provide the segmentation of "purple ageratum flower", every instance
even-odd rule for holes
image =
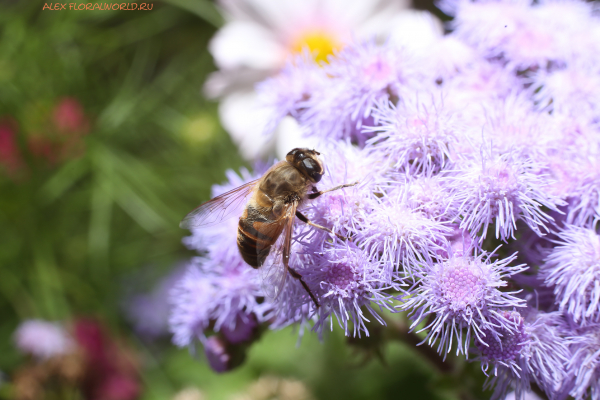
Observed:
[[[347,336],[356,336],[360,337],[362,332],[369,336],[365,322],[369,322],[366,311],[381,324],[385,325],[384,321],[377,313],[374,307],[383,310],[393,311],[393,296],[387,293],[386,290],[400,291],[401,282],[395,282],[382,275],[383,266],[381,261],[371,256],[351,242],[342,242],[336,239],[333,243],[321,242],[321,245],[308,243],[303,251],[302,265],[299,269],[310,287],[314,287],[321,305],[314,329],[321,334],[324,327],[328,324],[333,330],[333,318],[337,319],[338,324],[344,331]]]
[[[416,174],[428,171],[438,172],[446,166],[453,158],[451,147],[458,140],[457,135],[459,128],[457,123],[444,107],[442,100],[438,100],[435,94],[426,95],[415,98],[405,98],[396,106],[387,101],[379,102],[372,113],[375,120],[379,122],[377,126],[366,128],[364,132],[377,132],[376,136],[368,141],[369,149],[385,157],[394,169]]]
[[[20,324],[14,334],[14,339],[16,347],[22,352],[43,360],[55,356],[62,355],[74,350],[75,346],[74,340],[61,324],[35,319],[24,321]]]
[[[547,226],[553,219],[543,211],[542,206],[558,212],[557,206],[563,203],[546,191],[548,184],[546,177],[537,173],[541,168],[532,158],[519,157],[514,153],[495,154],[492,150],[482,151],[479,158],[464,158],[462,163],[457,163],[456,173],[453,184],[456,191],[457,201],[461,204],[459,211],[461,218],[460,227],[468,230],[474,235],[479,235],[480,244],[486,238],[488,226],[495,222],[495,236],[506,242],[508,238],[513,238],[517,220],[522,220],[531,229],[539,235],[549,231]]]
[[[172,289],[179,281],[185,272],[185,267],[179,265],[159,281],[151,291],[143,294],[139,293],[127,299],[124,308],[125,313],[129,320],[133,325],[135,331],[142,337],[148,339],[155,339],[161,336],[168,334],[169,330],[168,320],[170,312],[169,295]]]
[[[559,309],[569,314],[576,322],[584,325],[593,322],[600,322],[600,237],[594,230],[575,226],[567,225],[563,231],[558,233],[559,241],[540,268],[540,278],[544,280],[546,285],[554,288],[554,292]]]
[[[473,237],[466,231],[460,228],[455,224],[450,225],[452,231],[446,236],[448,244],[446,248],[438,253],[438,257],[444,258],[448,258],[472,255],[474,250],[478,248]]]
[[[194,345],[195,338],[203,342],[206,338],[205,332],[210,326],[215,332],[225,329],[229,332],[235,331],[238,323],[250,324],[250,319],[255,318],[260,322],[264,321],[272,306],[267,302],[259,303],[259,299],[264,296],[258,271],[250,267],[241,260],[237,263],[221,264],[212,259],[194,258],[183,279],[172,289],[171,298],[172,309],[169,321],[170,329],[173,334],[173,342],[181,347]]]
[[[583,400],[587,399],[596,400],[600,399],[600,324],[595,324],[585,328],[576,328],[570,331],[572,336],[568,338],[571,344],[570,348],[572,355],[567,366],[567,373],[568,379],[565,385],[565,390],[576,400]]]
[[[561,336],[564,323],[561,313],[556,312],[550,313],[538,312],[532,309],[526,309],[520,313],[516,311],[503,311],[502,315],[514,324],[508,329],[503,328],[498,331],[484,330],[485,335],[481,342],[476,342],[476,347],[483,372],[489,376],[485,386],[494,388],[492,399],[502,399],[510,389],[514,389],[516,399],[522,399],[530,389],[530,381],[534,382],[551,398],[557,398],[565,377],[565,367],[571,356],[568,346],[568,341]]]
[[[502,260],[490,262],[491,254],[483,253],[476,256],[465,255],[452,257],[442,262],[429,264],[422,270],[416,273],[418,280],[400,306],[402,310],[410,310],[409,316],[413,321],[411,329],[415,328],[418,324],[430,318],[434,320],[419,331],[429,330],[425,339],[431,346],[439,340],[438,351],[445,354],[450,352],[455,339],[457,343],[457,354],[467,353],[471,338],[474,334],[476,341],[483,343],[489,332],[499,333],[503,329],[512,330],[516,328],[513,321],[504,316],[503,309],[524,306],[525,301],[514,296],[518,292],[502,292],[499,288],[508,286],[504,279],[528,269],[523,265],[508,266],[516,258],[516,254]]]
[[[346,141],[342,142],[330,141],[323,143],[323,147],[318,149],[325,166],[325,173],[318,185],[319,190],[328,189],[344,183],[360,182],[357,185],[328,193],[313,200],[306,201],[300,210],[313,221],[327,227],[344,236],[350,236],[361,228],[370,217],[370,213],[377,205],[376,196],[372,193],[384,191],[389,184],[389,179],[386,175],[388,165],[376,154],[370,154]],[[296,227],[303,224],[296,222]]]
[[[595,226],[600,219],[600,169],[590,169],[580,177],[580,184],[571,192],[571,196],[569,200],[570,206],[567,212],[567,222],[579,226]],[[600,162],[596,161],[593,168],[600,168]]]
[[[307,133],[335,139],[350,139],[362,145],[370,135],[362,131],[363,126],[373,125],[374,121],[372,111],[377,102],[401,98],[426,84],[410,55],[404,50],[387,43],[380,45],[372,41],[349,45],[329,59],[329,64],[323,66],[325,72],[330,78],[312,97],[301,105],[306,109],[299,120],[306,129]]]
[[[444,94],[444,105],[446,110],[454,115],[455,120],[460,122],[465,134],[471,134],[468,136],[477,139],[481,137],[481,128],[486,124],[486,110],[495,108],[500,100],[508,98],[523,89],[524,83],[516,77],[513,73],[499,65],[483,60],[478,60],[465,68],[462,73],[443,81],[441,88]],[[464,145],[460,150],[465,150]]]
[[[533,96],[534,100],[540,109],[573,116],[583,116],[588,118],[592,121],[598,122],[597,116],[600,109],[600,69],[597,62],[581,61],[573,64],[564,69],[552,71],[539,71],[532,76],[532,88],[537,89]]]
[[[454,30],[453,35],[471,45],[487,58],[500,60],[513,70],[525,70],[529,68],[546,68],[550,61],[562,65],[576,57],[584,55],[586,50],[597,48],[590,39],[586,40],[583,32],[590,32],[596,23],[592,17],[592,8],[581,1],[543,1],[533,6],[530,1],[482,1],[474,2],[459,0],[447,0],[440,3],[441,8],[455,16],[452,23]],[[573,45],[573,38],[581,38],[583,45],[579,47]]]
[[[259,83],[256,87],[259,96],[259,100],[262,106],[270,110],[271,116],[269,121],[266,125],[266,131],[269,132],[273,130],[284,117],[288,115],[298,119],[304,110],[304,103],[313,96],[315,91],[324,86],[329,78],[322,66],[316,63],[309,54],[301,54],[289,59],[285,65],[278,74]]]
[[[489,1],[471,2],[460,0],[445,0],[440,3],[440,8],[449,15],[453,15],[454,19],[452,23],[453,35],[477,49],[485,58],[494,58],[502,54],[502,44],[506,42],[508,37],[520,27],[517,23],[531,12],[526,1]]]
[[[586,60],[597,64],[600,51],[600,22],[597,17],[597,6],[588,2],[579,0],[544,0],[535,5],[538,20],[546,23],[546,29],[555,29],[556,48],[562,59],[568,66]]]
[[[429,173],[421,176],[413,177],[408,176],[402,178],[396,177],[396,180],[400,182],[405,181],[405,183],[393,190],[404,192],[408,202],[411,208],[420,212],[428,218],[440,221],[453,221],[457,215],[458,208],[460,204],[456,202],[454,190],[451,186],[451,181],[446,174],[442,173],[435,175]]]
[[[600,219],[600,144],[597,139],[600,134],[600,130],[595,130],[590,132],[582,137],[586,143],[585,152],[578,158],[564,161],[569,170],[572,180],[570,189],[568,193],[567,223],[581,226],[594,227]],[[571,161],[570,165],[567,163]]]
[[[493,138],[494,148],[500,153],[516,152],[520,156],[530,157],[545,163],[549,148],[553,148],[563,138],[556,126],[556,118],[545,112],[538,112],[534,108],[529,94],[524,92],[515,92],[501,99],[493,100],[484,106],[485,120],[483,128],[487,137]],[[485,144],[481,130],[475,131],[471,129],[470,142]]]
[[[452,230],[446,223],[428,218],[417,209],[413,208],[407,200],[408,195],[406,191],[398,190],[389,195],[383,194],[381,198],[377,198],[378,203],[374,207],[361,227],[353,234],[353,240],[372,255],[379,254],[380,259],[384,262],[388,276],[395,270],[401,268],[409,275],[420,269],[422,264],[431,261],[433,256],[446,248],[446,237]]]

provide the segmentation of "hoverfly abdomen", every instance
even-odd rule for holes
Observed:
[[[265,259],[269,255],[271,247],[274,244],[281,233],[283,226],[279,227],[279,224],[272,224],[255,209],[251,206],[248,206],[238,223],[238,232],[237,241],[238,247],[243,259],[252,267],[257,268],[264,264]],[[270,226],[270,229],[265,229],[266,224]]]

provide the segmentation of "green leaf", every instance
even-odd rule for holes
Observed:
[[[204,0],[162,0],[163,2],[186,10],[194,14],[203,19],[207,22],[218,28],[222,26],[224,22],[223,18],[218,10],[211,1]]]

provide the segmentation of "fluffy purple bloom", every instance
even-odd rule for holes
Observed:
[[[373,112],[374,118],[379,122],[377,126],[367,128],[365,132],[377,132],[376,136],[368,141],[369,147],[381,157],[384,157],[397,171],[406,171],[412,174],[428,171],[438,171],[444,168],[446,164],[452,160],[451,146],[458,140],[459,123],[453,119],[453,115],[444,109],[443,100],[436,99],[437,95],[432,93],[413,98],[404,99],[396,106],[388,101],[378,103],[377,107]]]
[[[192,262],[184,276],[171,292],[171,300],[172,308],[169,321],[174,343],[181,347],[194,345],[195,340],[205,341],[206,337],[205,332],[210,326],[215,331],[219,331],[225,327],[230,331],[235,331],[237,322],[245,323],[253,317],[262,322],[272,306],[267,302],[259,303],[259,299],[263,296],[260,277],[257,271],[250,267],[242,261],[236,264],[216,264],[210,259],[195,258]]]
[[[521,70],[545,68],[550,64],[562,65],[584,55],[591,48],[599,48],[591,41],[586,39],[584,33],[594,29],[595,25],[592,15],[592,8],[581,1],[546,1],[535,3],[528,1],[507,1],[497,0],[472,2],[464,0],[444,0],[440,5],[445,11],[456,15],[452,23],[454,36],[476,48],[485,58],[503,61],[510,69]],[[583,43],[581,47],[573,46],[573,38],[581,38]]]
[[[568,193],[567,223],[581,226],[594,227],[600,219],[600,146],[589,144],[587,154],[579,159],[568,159],[564,162],[571,162],[569,178],[572,180]],[[583,137],[593,143],[593,135],[588,135]],[[600,137],[600,130],[593,132]]]
[[[452,110],[453,114],[463,122],[465,128],[479,132],[485,120],[487,106],[521,91],[524,83],[518,79],[515,74],[499,65],[483,60],[478,60],[466,68],[462,73],[444,81],[441,87],[444,93],[444,105],[448,110]]]
[[[506,242],[509,238],[513,238],[517,220],[523,220],[529,228],[540,235],[549,231],[548,226],[552,218],[543,211],[542,206],[558,212],[556,205],[561,204],[560,200],[549,194],[546,189],[548,183],[544,177],[536,173],[540,168],[532,159],[521,157],[514,153],[497,154],[492,150],[482,150],[480,157],[465,159],[458,163],[454,183],[457,194],[457,200],[461,205],[459,211],[461,218],[460,226],[478,236],[481,243],[486,237],[489,224],[495,224],[495,237]]]
[[[587,399],[596,400],[600,399],[600,325],[596,324],[585,328],[581,328],[571,331],[572,336],[570,338],[572,355],[567,366],[568,379],[565,388],[575,400],[582,400]]]
[[[402,179],[398,179],[399,182],[406,181],[403,185],[395,189],[394,191],[404,192],[411,208],[420,212],[429,219],[443,221],[452,221],[456,218],[459,205],[456,201],[455,191],[451,188],[451,181],[446,174],[442,173],[436,175],[428,174],[412,178]]]
[[[329,64],[322,67],[329,78],[303,105],[305,109],[300,119],[301,124],[306,127],[309,134],[336,139],[351,139],[362,145],[370,135],[364,132],[362,127],[374,124],[373,107],[379,102],[397,99],[424,85],[421,75],[410,55],[405,50],[394,47],[391,43],[380,44],[371,41],[363,43],[349,45],[329,59]]]
[[[546,110],[573,116],[583,116],[596,121],[600,107],[600,68],[596,62],[583,62],[579,65],[572,65],[567,68],[554,71],[540,71],[532,76],[533,86],[536,90],[534,99],[539,108]]]
[[[559,240],[540,268],[540,278],[544,280],[546,285],[554,288],[554,292],[559,309],[571,315],[575,322],[583,324],[591,322],[600,322],[600,235],[591,229],[568,225],[564,230],[558,233]]]
[[[256,89],[259,95],[259,100],[262,106],[269,110],[271,115],[269,120],[266,124],[266,132],[272,131],[285,116],[289,115],[295,118],[299,118],[305,107],[303,103],[310,99],[318,89],[324,86],[329,78],[322,67],[318,64],[307,54],[301,54],[288,60],[288,61],[278,74],[258,84]]]
[[[74,350],[75,344],[73,339],[63,326],[57,323],[35,319],[23,321],[14,333],[14,339],[16,347],[22,352],[33,356],[39,359],[46,359],[58,355],[62,355]]]
[[[370,217],[372,210],[378,204],[373,193],[383,191],[385,187],[389,186],[385,175],[388,169],[387,163],[375,154],[369,154],[365,149],[361,149],[346,142],[323,142],[323,148],[318,149],[325,164],[326,172],[317,187],[322,190],[346,183],[360,182],[355,186],[328,193],[315,199],[305,202],[301,210],[306,215],[313,221],[330,228],[334,231],[345,236],[351,236],[362,228]],[[296,226],[303,225],[297,221]]]
[[[480,131],[471,131],[470,141],[483,145],[488,141],[492,142],[497,153],[516,153],[523,158],[530,157],[540,162],[544,162],[548,149],[557,145],[562,138],[556,126],[556,119],[546,112],[536,111],[528,94],[524,92],[514,92],[504,98],[491,101],[484,106],[485,120]]]
[[[321,304],[315,328],[319,333],[328,323],[333,329],[333,321],[334,317],[347,336],[352,332],[352,336],[361,336],[361,332],[370,335],[364,322],[369,322],[366,311],[379,322],[385,325],[384,321],[377,313],[374,307],[383,310],[393,311],[393,297],[385,291],[400,290],[400,285],[382,274],[383,267],[382,262],[370,256],[351,242],[336,241],[330,245],[325,245],[321,248],[306,248],[303,259],[305,267],[301,270],[309,286],[314,287]]]
[[[514,388],[516,399],[522,399],[530,389],[530,382],[534,382],[551,398],[557,398],[565,377],[565,366],[571,358],[567,340],[561,336],[563,321],[561,314],[557,312],[551,313],[538,312],[532,309],[527,309],[520,312],[514,311],[505,311],[501,314],[513,324],[510,329],[503,328],[497,331],[484,330],[485,335],[482,341],[476,343],[476,348],[484,373],[489,376],[486,387],[494,387],[493,399],[503,399],[509,389]]]
[[[411,330],[423,321],[433,320],[418,331],[428,330],[425,340],[432,346],[438,341],[438,352],[446,354],[452,349],[453,341],[457,341],[457,354],[466,354],[472,337],[482,343],[490,332],[498,334],[501,329],[514,330],[516,324],[504,315],[503,309],[524,306],[524,301],[514,296],[515,292],[503,292],[499,289],[508,285],[504,279],[527,269],[523,265],[508,266],[517,257],[515,255],[491,263],[490,254],[483,253],[477,256],[464,255],[452,257],[444,261],[430,265],[416,274],[419,279],[410,292],[410,296],[405,298],[401,309],[410,311],[409,317],[413,320]]]
[[[444,249],[446,244],[446,236],[453,230],[444,222],[430,219],[417,209],[411,207],[411,204],[407,201],[408,193],[402,189],[380,197],[362,226],[356,232],[352,239],[363,246],[370,254],[377,254],[384,263],[389,275],[394,269],[402,268],[409,276],[415,271],[420,269],[422,264],[432,261],[433,255]]]
[[[124,306],[125,313],[137,334],[146,339],[154,339],[167,334],[169,331],[168,321],[170,312],[169,295],[172,289],[185,272],[185,267],[179,265],[164,277],[147,293],[139,293],[132,296],[127,299]]]

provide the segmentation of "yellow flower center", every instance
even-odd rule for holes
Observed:
[[[313,56],[316,63],[327,62],[327,57],[332,54],[341,47],[341,43],[329,32],[322,30],[309,30],[298,36],[297,39],[292,41],[291,48],[292,52],[299,53],[307,49]]]

